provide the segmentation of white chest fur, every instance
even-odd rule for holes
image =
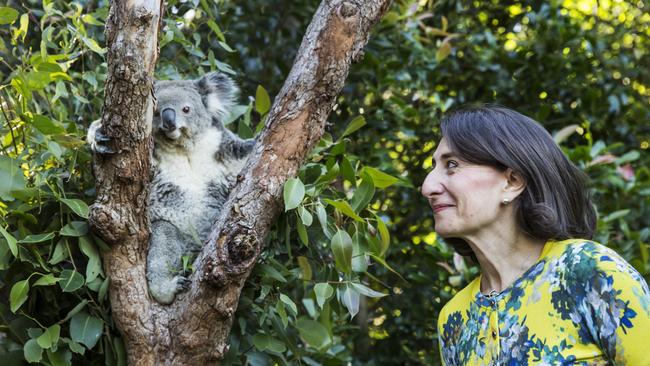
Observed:
[[[210,129],[196,140],[193,145],[189,146],[187,151],[177,150],[168,152],[164,151],[159,152],[156,157],[156,164],[158,169],[159,179],[163,182],[172,182],[187,194],[192,195],[196,194],[203,195],[209,182],[216,181],[223,181],[225,178],[225,166],[216,161],[214,156],[218,149],[221,142],[222,133],[216,129]]]

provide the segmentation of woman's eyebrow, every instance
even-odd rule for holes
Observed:
[[[437,160],[434,154],[433,156],[433,161],[440,160],[444,160],[457,156],[452,152],[448,152],[441,154],[438,158]]]

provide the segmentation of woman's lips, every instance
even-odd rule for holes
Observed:
[[[455,206],[448,204],[434,204],[436,205],[432,205],[432,209],[433,213],[437,213],[443,210]]]

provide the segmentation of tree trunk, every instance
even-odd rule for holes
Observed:
[[[242,287],[262,249],[265,236],[280,212],[283,184],[289,178],[295,176],[310,150],[320,140],[328,116],[349,72],[351,63],[360,58],[371,28],[387,10],[390,0],[326,0],[321,3],[307,30],[292,69],[273,105],[246,168],[238,176],[238,183],[225,205],[209,239],[196,261],[190,290],[178,297],[172,305],[162,306],[148,296],[145,273],[148,226],[146,218],[146,202],[148,191],[151,143],[150,130],[152,105],[150,88],[156,56],[156,41],[160,10],[158,1],[133,0],[127,4],[112,2],[107,28],[109,77],[107,81],[103,121],[105,132],[115,139],[117,154],[106,157],[96,156],[97,200],[91,211],[91,223],[95,231],[112,245],[112,251],[103,257],[106,271],[111,278],[110,299],[115,320],[125,339],[130,365],[215,364],[228,352],[228,336]]]

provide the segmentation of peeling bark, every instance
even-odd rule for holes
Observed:
[[[112,3],[107,29],[109,75],[103,119],[106,134],[114,138],[117,154],[106,157],[95,156],[95,169],[97,173],[97,201],[92,207],[90,221],[95,231],[112,244],[112,251],[103,257],[106,271],[111,278],[111,303],[115,320],[126,341],[129,363],[138,365],[215,364],[228,352],[228,337],[241,290],[263,248],[264,239],[281,210],[283,182],[295,175],[312,148],[322,136],[327,118],[349,72],[351,63],[360,58],[371,28],[387,10],[391,0],[326,0],[322,2],[306,32],[292,69],[276,99],[247,166],[238,177],[239,182],[226,203],[207,243],[197,259],[190,289],[169,306],[162,306],[148,297],[145,275],[148,223],[146,219],[146,200],[148,192],[151,143],[149,128],[152,108],[150,88],[156,55],[155,42],[160,14],[158,1]]]

